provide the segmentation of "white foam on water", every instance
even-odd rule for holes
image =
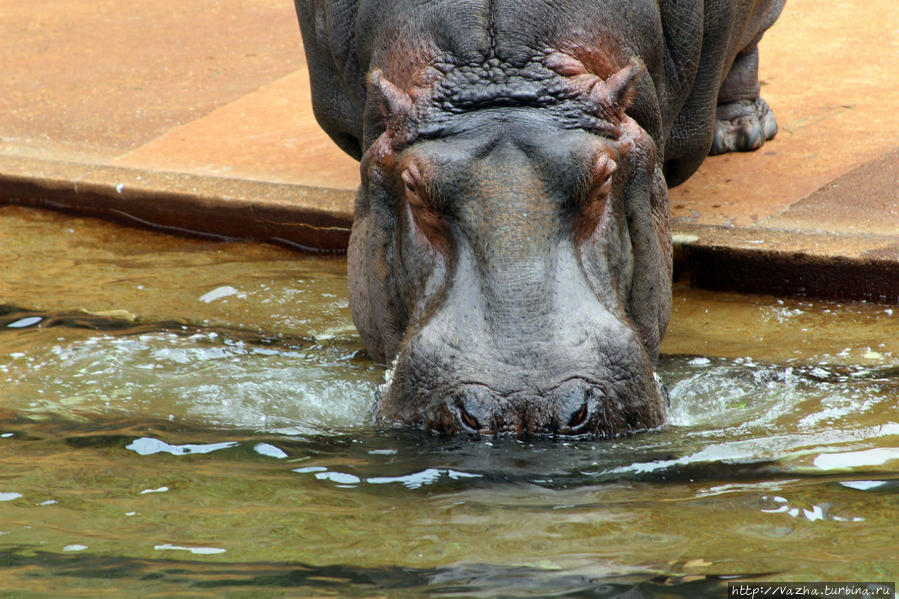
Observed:
[[[186,551],[196,555],[212,555],[225,553],[227,549],[212,547],[195,547],[175,545],[166,543],[167,544],[162,544],[154,545],[154,550],[161,551]]]
[[[899,460],[899,447],[885,447],[853,452],[825,453],[818,455],[813,462],[814,466],[822,470],[837,470],[876,466],[880,466],[894,460]]]

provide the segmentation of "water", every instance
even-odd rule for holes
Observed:
[[[603,442],[462,441],[438,439],[412,431],[375,431],[370,425],[372,401],[385,371],[366,357],[349,317],[343,260],[301,256],[277,248],[179,239],[46,213],[0,208],[0,306],[0,531],[0,596],[24,597],[472,596],[477,597],[724,597],[728,580],[897,580],[895,512],[899,501],[899,316],[888,306],[827,303],[709,293],[679,287],[660,372],[671,394],[668,426],[656,433]]]

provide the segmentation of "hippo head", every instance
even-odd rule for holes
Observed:
[[[465,87],[472,75],[431,71],[417,86],[393,84],[380,70],[369,75],[370,142],[362,163],[362,176],[348,257],[351,304],[354,320],[371,355],[395,366],[377,406],[377,422],[419,425],[444,434],[578,435],[617,436],[662,425],[665,404],[653,370],[670,310],[671,243],[668,227],[667,191],[652,139],[625,111],[644,70],[637,60],[606,77],[590,73],[577,59],[557,54],[545,58],[540,72],[508,77],[501,86]]]

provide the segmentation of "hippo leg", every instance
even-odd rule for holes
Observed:
[[[716,114],[715,135],[709,154],[714,155],[735,151],[750,151],[758,149],[768,140],[774,137],[778,128],[773,112],[759,94],[760,87],[758,79],[758,46],[753,46],[737,56],[719,92]]]

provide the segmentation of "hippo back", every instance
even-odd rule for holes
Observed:
[[[553,50],[574,54],[598,75],[609,76],[636,55],[647,68],[628,112],[655,141],[669,185],[676,185],[691,175],[709,152],[714,131],[715,108],[721,83],[738,52],[753,45],[779,14],[784,0],[654,2],[646,0],[615,0],[599,4],[582,0],[547,2],[539,0],[455,0],[439,2],[415,0],[295,0],[311,79],[315,115],[322,127],[342,149],[358,160],[384,127],[371,102],[367,102],[366,74],[380,68],[403,89],[423,84],[418,78],[425,67],[437,65],[441,72],[476,65],[482,66],[459,80],[477,88],[501,83],[511,70],[521,71]]]

